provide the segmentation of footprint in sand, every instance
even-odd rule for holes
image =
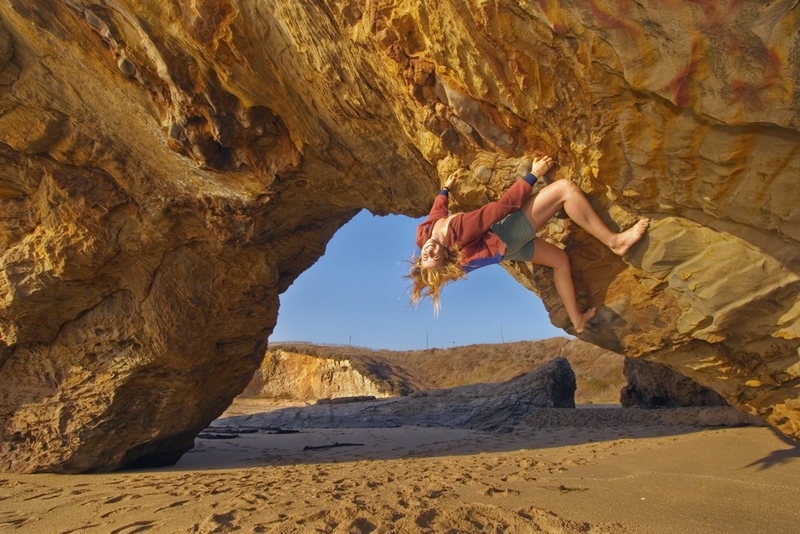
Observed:
[[[415,519],[415,523],[422,528],[431,528],[434,521],[438,514],[437,510],[433,509],[429,509],[424,511]]]
[[[194,525],[194,531],[203,533],[220,532],[220,527],[223,531],[238,530],[239,526],[235,523],[236,517],[236,512],[232,510],[225,513],[217,514],[213,514],[205,519],[203,522]]]
[[[488,496],[494,496],[498,495],[502,496],[513,495],[519,495],[520,491],[515,489],[507,488],[503,488],[489,487],[484,493]]]
[[[46,499],[51,499],[59,497],[63,492],[60,490],[51,491],[42,493],[29,497],[24,498],[23,501],[35,500]]]
[[[28,522],[28,518],[11,518],[0,521],[0,525],[9,525],[15,527],[21,527],[24,523]]]
[[[148,530],[153,527],[154,521],[136,521],[136,522],[129,524],[111,531],[110,534],[131,534]]]
[[[350,525],[348,530],[355,533],[362,534],[367,534],[372,532],[376,530],[377,526],[365,518],[361,517],[355,519]]]
[[[192,501],[188,500],[183,500],[181,501],[176,501],[168,505],[161,508],[156,509],[155,511],[158,512],[183,505]]]

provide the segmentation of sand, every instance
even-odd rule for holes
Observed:
[[[409,427],[390,428],[308,429],[292,434],[252,433],[228,440],[196,439],[196,446],[175,467],[94,475],[0,475],[0,532],[62,533],[71,532],[125,533],[144,532],[483,532],[710,533],[797,532],[800,524],[800,449],[764,426],[711,428],[695,426],[686,411],[672,418],[659,415],[652,424],[624,417],[622,408],[605,408],[601,424],[587,425],[587,418],[599,418],[600,410],[563,410],[563,424],[539,428],[530,426],[502,435],[460,429]],[[268,407],[237,404],[226,415],[247,413]],[[310,449],[336,443],[353,445]]]

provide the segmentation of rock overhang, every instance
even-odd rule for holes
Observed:
[[[663,363],[722,394],[733,406],[762,416],[797,440],[800,403],[800,300],[798,294],[800,211],[796,184],[800,169],[797,9],[784,2],[660,6],[614,1],[575,4],[496,2],[172,2],[17,2],[0,6],[0,196],[4,217],[0,323],[1,467],[21,471],[108,470],[144,458],[174,457],[190,445],[190,436],[219,414],[253,376],[278,313],[278,294],[321,255],[332,233],[359,210],[424,215],[442,177],[460,168],[461,185],[452,197],[456,209],[470,209],[498,196],[520,173],[524,157],[536,151],[552,153],[559,163],[553,177],[576,181],[611,228],[623,228],[642,215],[654,219],[649,235],[626,259],[618,259],[578,228],[557,217],[543,232],[569,252],[581,304],[599,307],[597,326],[580,337],[615,351]],[[507,270],[542,297],[555,325],[569,324],[546,269],[512,263]]]

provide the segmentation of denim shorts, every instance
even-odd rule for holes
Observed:
[[[534,240],[536,236],[535,232],[526,216],[520,209],[513,212],[500,221],[492,225],[491,230],[506,244],[506,249],[503,260],[531,261],[534,253]]]

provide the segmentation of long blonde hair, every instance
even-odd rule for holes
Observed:
[[[435,267],[421,267],[422,257],[415,257],[410,260],[411,266],[409,274],[404,277],[411,280],[411,300],[415,307],[426,297],[431,297],[433,303],[434,315],[438,315],[440,307],[440,293],[443,287],[449,282],[457,280],[466,276],[466,272],[460,267],[463,256],[458,246],[447,247],[441,264]]]

